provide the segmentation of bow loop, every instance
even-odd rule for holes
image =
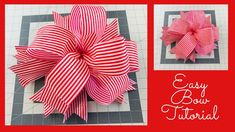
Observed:
[[[80,33],[82,39],[88,35],[92,33],[95,33],[97,36],[97,40],[99,40],[102,36],[105,30],[106,24],[107,24],[106,13],[104,8],[100,6],[87,6],[85,5],[81,6],[77,5],[79,6],[74,6],[71,11],[71,17],[70,22],[71,28],[70,28],[72,32],[79,32],[79,35]]]
[[[62,59],[62,57],[68,53],[77,51],[76,50],[77,44],[76,45],[75,37],[72,32],[69,31],[59,26],[55,25],[48,25],[39,29],[39,30],[37,33],[36,37],[33,42],[32,45],[27,48],[26,52],[31,56],[35,58],[46,60],[57,60]]]
[[[195,34],[194,35],[196,39],[197,39],[199,44],[203,47],[214,43],[215,40],[213,30],[212,28],[205,28],[197,30]]]
[[[85,84],[88,79],[90,75],[89,70],[86,64],[83,60],[79,58],[79,54],[72,52],[74,53],[68,53],[51,71],[47,77],[45,82],[45,86],[44,86],[40,96],[41,102],[48,104],[62,113],[66,113],[66,112],[69,107],[71,103],[83,89]]]
[[[206,19],[204,11],[200,10],[195,10],[197,11],[182,12],[180,14],[182,19],[190,24],[190,28],[195,30],[197,29],[204,28],[204,24],[205,24],[207,19]]]
[[[110,40],[103,42],[97,43],[94,50],[95,58],[92,64],[92,67],[101,74],[112,76],[116,76],[123,75],[128,73],[130,69],[129,56],[127,50],[128,50],[126,46],[125,41],[123,37],[117,37]]]
[[[189,27],[190,26],[188,22],[183,20],[184,19],[176,19],[174,20],[173,21],[173,22],[169,28],[168,31],[171,32],[178,34],[183,34],[184,35],[190,30]]]

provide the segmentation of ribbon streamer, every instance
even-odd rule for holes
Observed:
[[[64,122],[74,113],[76,114],[86,121],[88,120],[87,111],[87,94],[96,102],[103,105],[108,105],[115,101],[123,103],[123,93],[135,89],[132,85],[136,83],[126,75],[131,72],[137,72],[139,69],[136,42],[125,40],[118,32],[118,23],[117,18],[109,24],[107,24],[106,12],[104,8],[99,6],[93,6],[77,5],[72,8],[70,15],[63,17],[54,11],[53,13],[55,25],[46,25],[39,29],[34,40],[30,46],[16,46],[17,53],[16,58],[19,63],[9,68],[18,76],[20,84],[24,87],[31,82],[45,76],[45,85],[36,93],[30,98],[34,101],[38,101],[44,103],[44,113],[46,117],[57,110],[64,115]]]
[[[206,17],[204,11],[191,11],[187,12],[180,12],[180,18],[174,19],[170,27],[163,27],[163,34],[161,38],[166,46],[167,46],[175,42],[176,42],[176,46],[172,48],[170,52],[174,54],[175,54],[177,60],[180,59],[184,59],[184,61],[190,60],[194,62],[195,62],[196,54],[203,56],[210,54],[216,47],[215,41],[219,41],[219,35],[218,28],[214,26],[211,22],[211,20],[210,15]]]

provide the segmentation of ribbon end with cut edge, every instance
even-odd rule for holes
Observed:
[[[67,115],[65,114],[64,113],[63,123],[64,125],[67,119]]]
[[[44,104],[44,117],[46,118],[50,115],[55,111],[55,108],[51,107],[51,106],[46,104],[45,102]]]
[[[64,113],[64,118],[65,122],[72,114],[75,114],[81,118],[82,120],[87,121],[87,116],[88,118],[87,111],[87,95],[85,90],[83,90],[79,95],[79,97],[78,95],[69,106],[68,108]]]
[[[136,82],[129,78],[130,83],[131,85],[138,84]]]
[[[131,85],[127,88],[126,92],[127,91],[137,90],[136,89],[136,88]]]
[[[69,26],[70,28],[69,23],[70,15],[66,16],[63,16],[58,13],[54,11],[52,12],[53,16],[55,25],[57,25],[62,27],[68,30],[69,30]]]
[[[212,26],[214,36],[215,40],[213,41],[219,41],[219,28],[214,26]]]
[[[124,94],[122,94],[118,96],[118,97],[114,100],[120,104],[123,103],[124,99]]]
[[[129,86],[126,91],[136,90],[136,88],[131,85],[133,85],[138,84],[136,82],[129,78]]]
[[[43,91],[44,87],[43,87],[38,91],[34,94],[34,95],[29,98],[30,100],[34,101],[41,102],[41,95]]]
[[[8,69],[14,73],[15,73],[18,79],[19,83],[22,87],[22,88],[26,88],[26,86],[32,81],[25,79],[23,79],[22,76],[18,75],[14,68],[15,65],[12,66],[8,68]]]
[[[194,51],[186,58],[192,61],[194,64],[196,61],[196,52]]]
[[[118,32],[118,19],[114,19],[110,24],[106,25],[104,33],[99,41],[99,42],[103,42],[109,40],[118,36],[119,35]]]

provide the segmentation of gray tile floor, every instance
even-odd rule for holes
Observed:
[[[6,74],[6,100],[5,104],[6,114],[6,125],[30,125],[34,124],[39,125],[46,125],[61,124],[63,117],[60,113],[55,113],[47,118],[43,118],[43,107],[41,103],[33,102],[27,99],[38,90],[40,89],[43,84],[43,79],[38,80],[34,83],[31,84],[24,89],[20,86],[17,79],[13,73],[7,69],[11,65],[15,64],[16,60],[11,56],[15,54],[14,45],[27,45],[31,42],[38,28],[46,24],[51,23],[52,19],[51,12],[54,10],[67,15],[72,6],[73,5],[44,5],[36,6],[39,8],[33,8],[32,6],[22,5],[17,6],[15,5],[7,5],[6,9]],[[119,32],[128,39],[135,40],[137,44],[141,70],[138,72],[129,74],[130,78],[137,81],[136,91],[132,91],[125,95],[126,103],[120,105],[115,103],[108,106],[102,106],[95,103],[95,102],[88,98],[88,103],[89,119],[87,123],[80,119],[77,115],[73,115],[65,124],[95,124],[118,125],[129,125],[131,124],[146,125],[147,121],[147,84],[146,55],[147,45],[146,40],[147,36],[146,29],[146,6],[142,5],[134,6],[104,5],[107,10],[108,20],[110,21],[114,18],[118,18],[119,26]],[[13,11],[18,8],[22,8],[21,13]],[[14,24],[14,29],[12,28],[12,24]],[[14,40],[14,44],[12,42]]]

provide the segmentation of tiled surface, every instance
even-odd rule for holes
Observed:
[[[227,37],[227,6],[225,5],[169,5],[155,5],[155,14],[154,12],[155,19],[154,24],[155,31],[154,38],[154,69],[157,70],[227,70],[228,68],[228,54],[227,50],[228,46]],[[188,11],[191,10],[204,10],[207,16],[209,15],[211,16],[211,20],[213,24],[219,27],[220,39],[216,44],[218,45],[217,49],[214,50],[211,55],[203,56],[197,56],[196,58],[196,62],[194,63],[189,60],[185,62],[182,60],[177,60],[175,59],[175,55],[170,53],[170,48],[171,48],[176,44],[171,44],[171,46],[165,47],[165,46],[160,38],[162,34],[161,32],[162,30],[161,26],[169,26],[174,18],[179,18],[179,11]]]
[[[56,113],[46,118],[43,117],[43,108],[41,103],[33,102],[27,98],[33,95],[43,84],[43,79],[39,80],[31,84],[24,89],[21,88],[15,75],[7,68],[10,66],[17,63],[13,56],[15,53],[14,45],[28,45],[33,39],[38,28],[46,24],[48,24],[52,22],[51,12],[54,11],[65,14],[69,12],[72,6],[73,5],[7,5],[6,8],[6,97],[5,107],[6,113],[5,120],[7,125],[14,124],[23,124],[21,125],[33,124],[42,125],[61,124],[63,116],[60,114]],[[110,22],[114,18],[118,18],[119,24],[119,32],[128,39],[136,41],[137,43],[139,58],[139,62],[141,69],[139,72],[130,74],[129,77],[137,81],[137,85],[135,87],[139,90],[132,91],[125,95],[126,103],[119,105],[121,104],[114,103],[109,106],[102,106],[89,99],[88,104],[89,117],[88,124],[122,125],[147,125],[147,93],[146,58],[147,43],[146,42],[147,35],[146,30],[147,26],[146,21],[146,11],[147,7],[144,5],[102,5],[106,8],[108,16]],[[65,123],[68,124],[84,124],[85,122],[81,120],[78,116],[74,115]],[[16,13],[15,11],[20,8]]]

